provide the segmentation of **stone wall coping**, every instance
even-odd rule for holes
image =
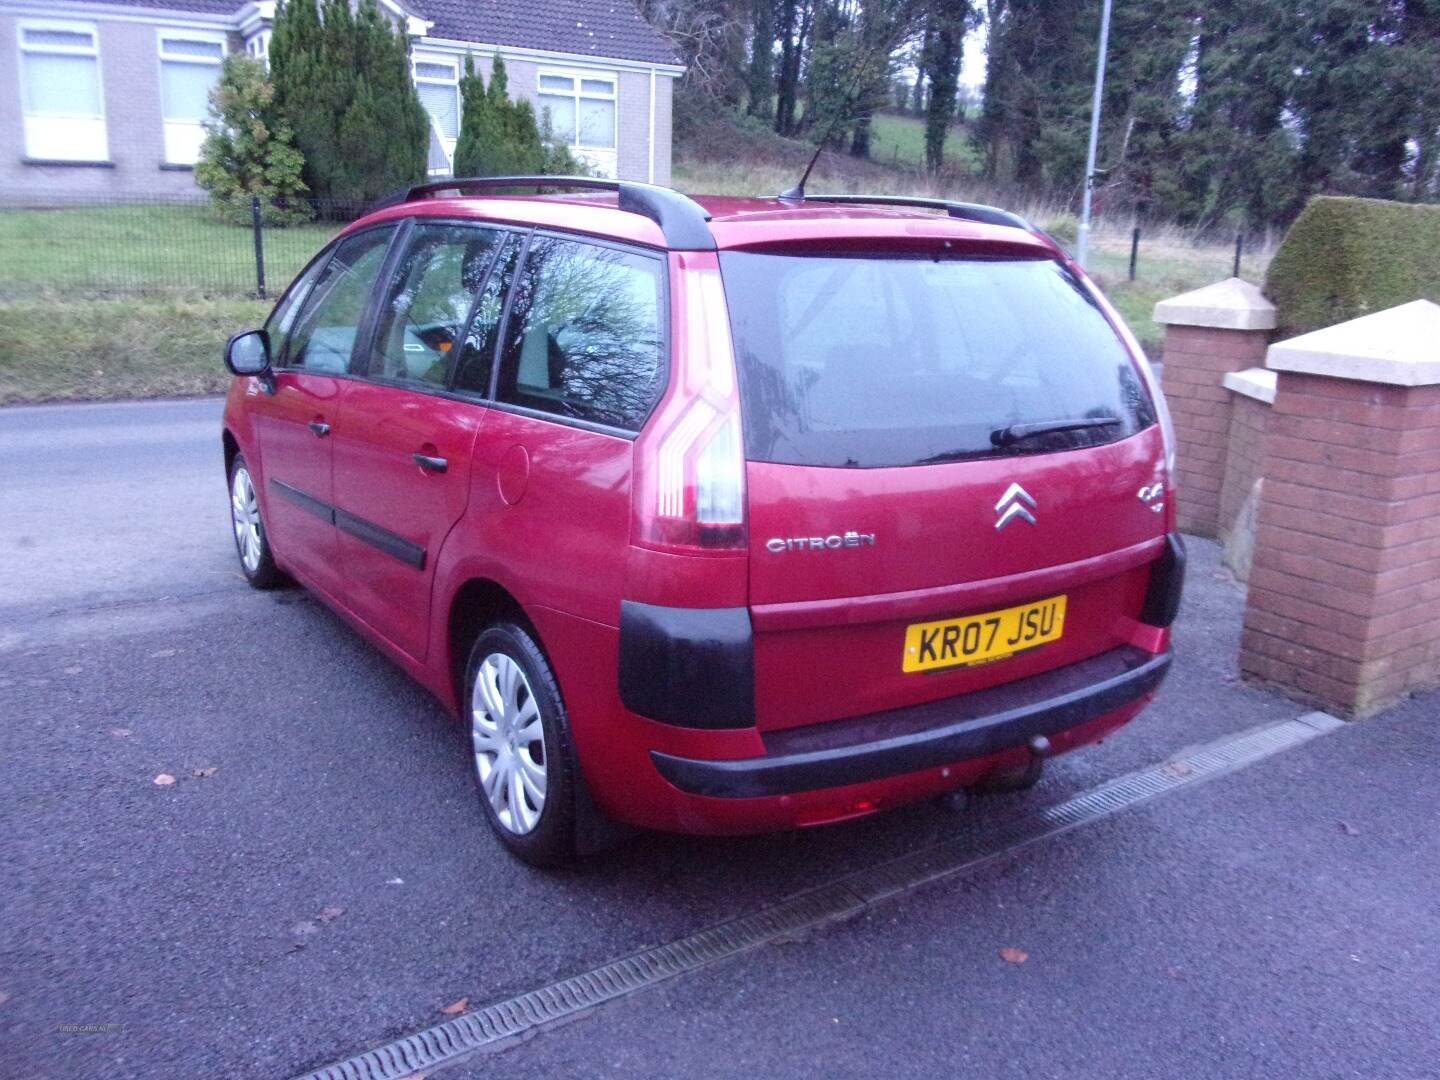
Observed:
[[[1440,385],[1440,305],[1427,300],[1418,300],[1270,345],[1265,360],[1269,369],[1404,386]]]
[[[1242,371],[1225,373],[1222,380],[1224,386],[1233,391],[1269,405],[1274,403],[1278,378],[1277,372],[1258,367],[1253,367]]]
[[[1276,327],[1276,308],[1263,295],[1258,287],[1234,276],[1217,283],[1161,301],[1155,305],[1153,316],[1155,323],[1170,325],[1193,326],[1249,331],[1271,330]]]

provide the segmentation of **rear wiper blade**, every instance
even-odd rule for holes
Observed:
[[[1112,426],[1122,424],[1118,417],[1089,417],[1018,424],[1014,424],[992,431],[990,437],[992,444],[997,447],[1004,447],[1037,436],[1052,433]]]

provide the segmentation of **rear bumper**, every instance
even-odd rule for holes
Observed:
[[[1157,654],[1127,645],[1069,666],[999,686],[924,705],[766,734],[764,757],[706,761],[651,750],[650,756],[662,778],[686,794],[723,799],[746,799],[782,796],[864,783],[977,758],[1023,746],[1035,736],[1049,736],[1087,723],[1148,695],[1161,683],[1171,663],[1170,651]]]

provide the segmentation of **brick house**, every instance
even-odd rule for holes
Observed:
[[[267,0],[0,0],[0,194],[37,197],[55,194],[165,194],[194,192],[193,169],[204,134],[207,95],[226,53],[240,50],[265,57],[277,3]],[[640,17],[632,0],[380,0],[381,7],[410,35],[413,78],[432,123],[431,174],[448,173],[459,124],[459,80],[467,53],[486,75],[497,50],[506,63],[510,93],[548,111],[554,128],[601,175],[667,184],[670,178],[672,86],[682,69],[670,44]]]

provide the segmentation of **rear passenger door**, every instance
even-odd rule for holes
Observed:
[[[521,234],[476,224],[423,223],[411,224],[387,267],[356,371],[365,377],[351,384],[342,409],[343,424],[334,450],[334,493],[346,605],[388,641],[420,662],[428,650],[433,562],[445,537],[464,512],[469,494],[471,451],[487,411],[481,402],[451,392],[456,380],[488,382],[501,308],[505,267],[517,254]]]
[[[477,449],[474,517],[483,547],[510,571],[526,597],[569,614],[616,626],[629,548],[633,440],[663,390],[666,370],[666,263],[657,253],[539,233],[531,237],[511,293],[495,381],[494,405]]]

